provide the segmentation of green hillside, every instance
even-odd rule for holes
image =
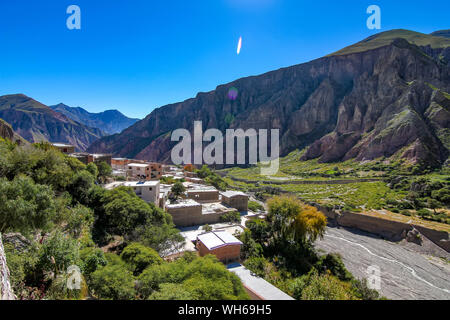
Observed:
[[[444,48],[450,46],[450,39],[445,37],[430,35],[408,30],[400,29],[397,29],[379,33],[357,43],[347,47],[329,55],[329,56],[344,55],[362,52],[371,50],[388,45],[395,39],[402,38],[413,44],[420,46],[425,46],[429,45],[433,48]]]

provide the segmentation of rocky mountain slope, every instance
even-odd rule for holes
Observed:
[[[85,149],[96,140],[104,136],[103,132],[96,128],[91,128],[70,119],[64,115],[33,99],[22,94],[16,94],[12,95],[0,96],[0,117],[10,124],[15,132],[30,142],[38,142],[43,141],[69,143],[74,145],[81,151]]]
[[[119,133],[125,129],[131,126],[140,119],[135,119],[129,118],[124,115],[120,112],[116,110],[107,110],[103,112],[99,113],[91,113],[82,108],[78,107],[70,107],[61,103],[54,106],[50,106],[53,110],[61,113],[65,115],[71,119],[78,122],[90,127],[97,128],[101,130],[107,134],[112,134]]]
[[[6,139],[8,139],[14,142],[21,144],[27,143],[27,141],[19,135],[12,129],[11,125],[2,119],[0,119],[0,137]]]
[[[295,149],[308,148],[302,158],[329,162],[349,159],[366,160],[381,157],[399,157],[429,165],[439,165],[448,158],[450,144],[450,39],[406,30],[394,30],[378,34],[328,56],[306,63],[242,79],[217,87],[214,91],[198,94],[195,98],[156,109],[144,119],[119,134],[102,138],[91,145],[89,151],[110,152],[116,155],[160,161],[169,161],[171,148],[175,145],[169,140],[173,129],[184,128],[192,131],[194,120],[202,120],[204,128],[218,128],[223,132],[228,128],[280,129],[280,147],[282,156]],[[238,90],[237,99],[229,99],[228,93],[231,87]]]

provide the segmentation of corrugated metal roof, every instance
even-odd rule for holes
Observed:
[[[228,270],[236,274],[241,280],[244,286],[265,300],[296,300],[265,280],[252,274],[250,270],[246,269],[243,265],[238,264],[236,265],[231,265],[227,266]]]
[[[203,243],[209,250],[212,250],[225,245],[240,245],[243,243],[242,242],[228,232],[226,231],[214,231],[212,232],[204,233],[197,236],[197,239]]]

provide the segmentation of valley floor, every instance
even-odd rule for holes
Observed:
[[[316,241],[316,248],[332,253],[340,253],[347,268],[356,278],[368,278],[367,267],[372,266],[378,266],[381,271],[381,294],[389,299],[402,300],[424,299],[437,300],[450,300],[450,269],[449,256],[445,251],[441,254],[446,260],[421,253],[409,244],[389,242],[376,236],[355,230],[328,227],[324,239]]]

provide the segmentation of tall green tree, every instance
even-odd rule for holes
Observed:
[[[26,232],[40,228],[45,228],[52,218],[56,213],[54,199],[54,194],[50,186],[35,184],[31,178],[23,176],[18,176],[12,182],[0,177],[0,232],[3,233],[7,231]]]
[[[267,216],[267,220],[271,225],[274,236],[276,240],[302,242],[307,240],[313,243],[318,237],[322,237],[325,231],[327,220],[325,216],[315,208],[304,204],[294,197],[280,196],[276,196],[269,200],[268,203],[269,211]]]

